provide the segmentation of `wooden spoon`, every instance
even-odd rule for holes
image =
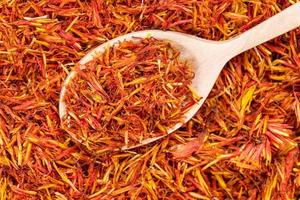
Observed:
[[[183,123],[179,123],[168,129],[167,134],[159,137],[145,139],[139,145],[128,147],[119,147],[123,150],[126,150],[144,145],[162,138],[178,129],[185,123],[191,119],[197,112],[206,99],[225,64],[231,59],[237,55],[256,46],[283,34],[300,26],[300,2],[298,2],[283,11],[236,37],[232,39],[224,41],[214,41],[202,39],[191,35],[171,31],[149,30],[134,32],[115,38],[99,46],[91,51],[78,62],[81,66],[92,60],[98,53],[103,53],[107,46],[111,46],[125,40],[134,40],[134,37],[138,37],[143,38],[151,36],[155,38],[169,41],[177,47],[181,52],[182,57],[189,60],[195,67],[195,77],[192,83],[192,85],[201,97],[201,100],[190,109],[183,117]],[[66,87],[71,79],[76,75],[75,71],[72,71],[65,80],[61,91],[59,103],[59,113],[61,120],[66,114],[66,106],[64,101],[64,97],[66,92]]]

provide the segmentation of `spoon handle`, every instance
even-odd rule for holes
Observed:
[[[298,2],[263,22],[242,34],[233,40],[232,42],[238,42],[235,44],[239,44],[238,52],[236,52],[236,55],[252,48],[256,46],[272,39],[294,29],[300,26],[300,2]]]

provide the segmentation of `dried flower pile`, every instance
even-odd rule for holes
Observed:
[[[296,2],[292,0],[235,1],[229,0],[146,0],[108,1],[47,0],[37,1],[5,0],[0,3],[0,200],[9,199],[161,199],[289,199],[300,196],[300,158],[299,153],[300,133],[300,29],[295,30],[248,51],[231,60],[222,72],[210,96],[196,116],[183,127],[169,137],[148,146],[125,152],[116,152],[95,157],[87,153],[72,141],[68,134],[61,129],[58,113],[58,98],[63,81],[74,66],[88,51],[111,38],[136,30],[153,28],[179,31],[214,40],[221,40],[233,37]]]
[[[92,151],[97,154],[113,150],[124,147],[130,147],[140,144],[144,140],[149,139],[167,134],[167,129],[182,121],[184,113],[200,100],[191,85],[194,75],[192,66],[188,62],[180,57],[180,52],[167,41],[158,40],[154,38],[134,38],[134,41],[123,41],[106,49],[104,53],[98,55],[91,61],[84,65],[78,65],[75,70],[76,76],[68,83],[64,97],[64,102],[66,106],[66,114],[63,118],[62,128],[76,141],[84,145],[88,151]]]

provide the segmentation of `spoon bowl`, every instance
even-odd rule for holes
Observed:
[[[177,32],[156,30],[147,30],[130,33],[110,40],[94,49],[84,56],[78,63],[82,66],[94,59],[95,56],[104,52],[107,47],[115,45],[123,41],[135,40],[135,38],[140,38],[153,37],[157,39],[169,41],[174,46],[180,50],[182,58],[189,60],[194,67],[195,77],[192,82],[193,87],[201,98],[201,99],[184,114],[182,122],[175,125],[167,130],[167,134],[159,137],[145,139],[140,144],[129,147],[125,146],[119,148],[122,150],[127,150],[148,144],[151,142],[158,140],[175,131],[194,116],[207,98],[225,64],[233,57],[245,51],[285,33],[300,26],[300,2],[293,5],[276,15],[272,17],[237,37],[230,40],[222,41],[214,41],[202,39],[195,36]],[[61,120],[67,115],[67,111],[64,99],[68,84],[72,78],[76,76],[76,71],[70,72],[63,85],[60,96],[59,105],[59,113]]]

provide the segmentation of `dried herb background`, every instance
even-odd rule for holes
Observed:
[[[147,29],[173,30],[196,35],[206,39],[222,40],[234,37],[296,2],[292,0],[264,0],[258,1],[226,0],[123,0],[115,1],[45,0],[37,1],[3,0],[0,4],[0,200],[9,199],[190,199],[279,199],[296,198],[300,190],[300,159],[299,155],[300,129],[300,29],[295,30],[237,56],[229,62],[221,74],[209,97],[197,115],[178,131],[167,138],[156,143],[129,152],[116,152],[96,157],[91,156],[74,144],[68,134],[61,130],[58,114],[58,98],[63,81],[74,66],[88,51],[114,37],[133,31]]]

